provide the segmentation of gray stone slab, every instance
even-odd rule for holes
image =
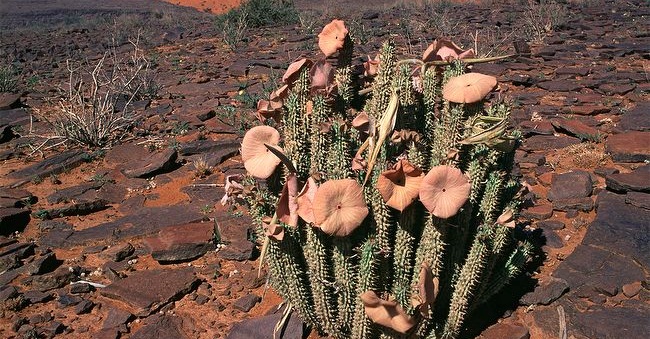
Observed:
[[[200,281],[195,275],[193,268],[180,268],[182,269],[158,270],[136,272],[124,279],[118,280],[101,290],[101,294],[106,297],[123,301],[133,309],[134,314],[141,316],[146,316],[156,311],[161,307],[168,303],[179,299],[197,287]]]
[[[86,245],[93,242],[99,242],[123,240],[141,236],[152,235],[164,228],[171,226],[200,221],[204,216],[196,208],[186,205],[176,205],[165,207],[154,207],[144,208],[131,214],[114,221],[78,231],[71,231],[67,234],[60,234],[57,232],[51,232],[40,241],[54,247],[69,247],[79,245]]]

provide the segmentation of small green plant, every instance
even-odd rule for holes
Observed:
[[[218,31],[222,31],[224,42],[234,51],[240,43],[245,40],[249,29],[261,28],[267,26],[293,24],[299,22],[299,15],[291,0],[250,0],[244,2],[242,5],[216,18],[215,25]]]
[[[255,122],[253,121],[252,116],[246,113],[237,112],[237,108],[231,105],[223,105],[225,106],[220,106],[215,109],[217,119],[226,125],[232,127],[239,135],[243,135],[250,127],[254,126]]]
[[[541,42],[547,34],[555,30],[567,21],[567,8],[560,3],[552,0],[527,0],[524,13],[524,22],[523,26],[524,30],[524,35],[534,42]]]
[[[32,177],[31,182],[32,184],[36,184],[37,185],[43,182],[43,178],[41,177],[42,176],[36,175]]]
[[[180,150],[181,146],[180,142],[174,138],[168,141],[168,148],[175,150]]]
[[[39,210],[33,213],[34,217],[39,218],[37,219],[45,220],[50,218],[49,212],[47,210],[43,209],[39,209]]]
[[[240,43],[245,41],[247,36],[248,28],[249,30],[247,19],[249,13],[245,11],[241,11],[238,16],[234,18],[230,18],[225,21],[222,26],[222,36],[224,41],[231,50],[234,51],[236,50]]]
[[[213,210],[211,206],[209,205],[204,205],[203,207],[202,205],[200,212],[205,215],[207,215],[213,212]]]
[[[212,174],[213,168],[209,164],[204,156],[203,156],[193,161],[193,165],[195,170],[194,172],[196,177],[200,178],[204,178]]]
[[[171,133],[175,135],[185,135],[190,130],[190,126],[189,122],[185,121],[176,121],[173,126],[171,130]]]
[[[35,87],[39,84],[40,80],[40,77],[37,75],[33,75],[26,79],[26,86],[28,90],[33,91]]]
[[[0,64],[0,92],[12,92],[16,90],[18,82],[18,78],[19,73],[15,66],[11,65],[6,65]]]

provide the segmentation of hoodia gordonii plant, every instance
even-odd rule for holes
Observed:
[[[514,217],[518,210],[519,183],[510,175],[518,134],[506,128],[511,106],[504,100],[485,101],[498,83],[493,76],[465,72],[468,64],[490,60],[474,59],[472,51],[463,51],[450,41],[435,41],[420,59],[397,60],[394,43],[385,41],[378,56],[358,68],[352,64],[353,44],[342,21],[335,20],[324,28],[317,41],[326,58],[336,55],[336,66],[325,59],[316,62],[303,58],[292,63],[282,78],[284,85],[258,104],[258,115],[266,124],[250,129],[243,138],[241,153],[248,176],[239,184],[227,184],[231,193],[237,186],[246,198],[252,217],[259,226],[258,235],[265,240],[261,258],[268,267],[270,283],[300,317],[319,332],[337,338],[457,338],[471,312],[509,283],[522,269],[531,255],[532,244],[515,236]]]

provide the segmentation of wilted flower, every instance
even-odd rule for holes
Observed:
[[[331,56],[343,47],[345,39],[348,33],[348,29],[344,26],[344,21],[335,19],[324,27],[322,31],[318,36],[318,44],[321,50],[325,55],[327,57]]]

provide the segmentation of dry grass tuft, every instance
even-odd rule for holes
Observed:
[[[605,145],[591,142],[585,142],[578,144],[569,146],[565,148],[558,150],[557,153],[549,157],[548,162],[555,170],[567,170],[579,168],[582,169],[593,169],[597,167],[601,167],[611,163],[611,159],[609,155],[605,153],[604,146]]]

